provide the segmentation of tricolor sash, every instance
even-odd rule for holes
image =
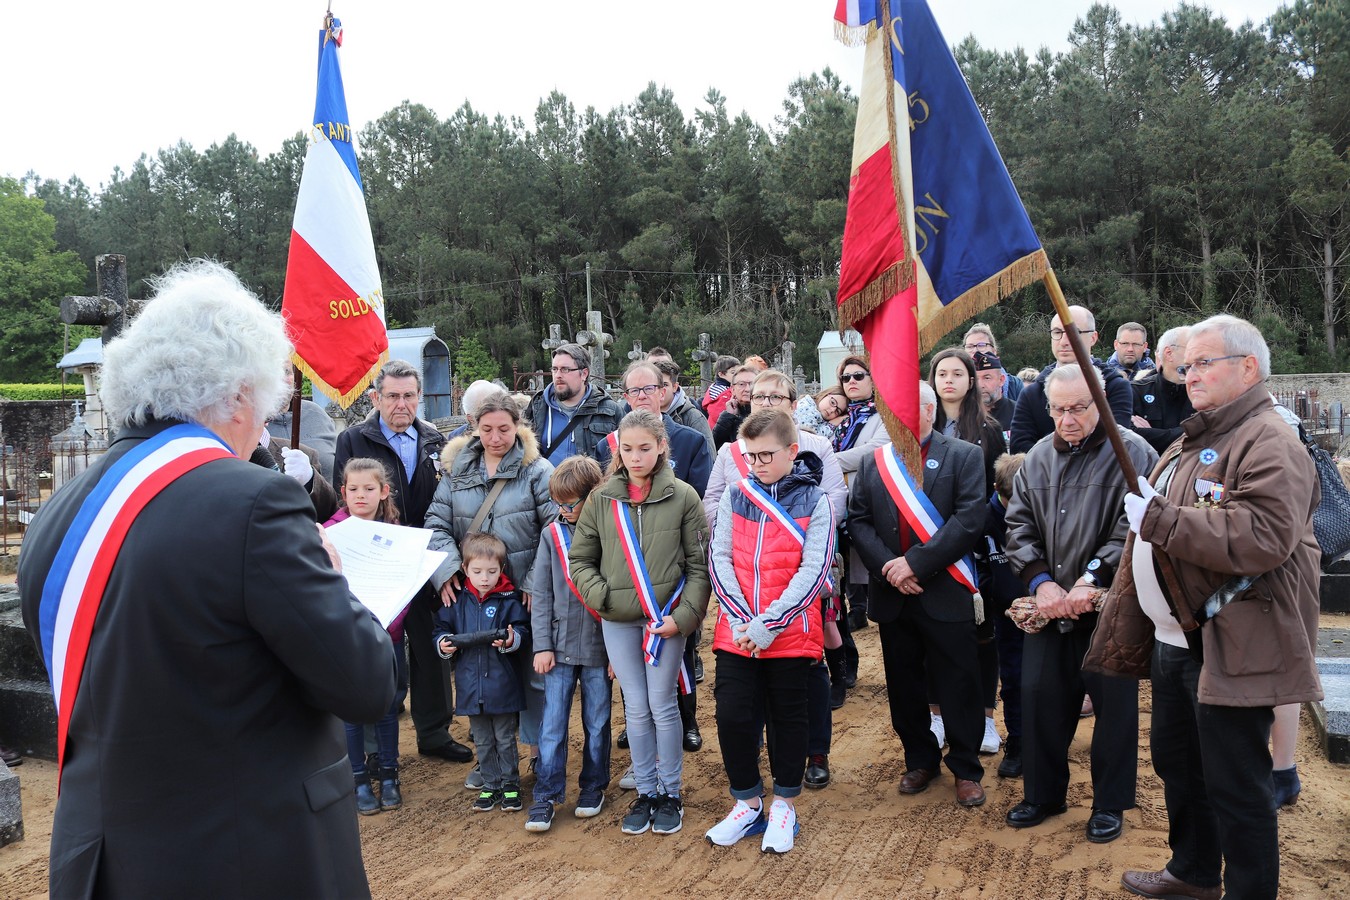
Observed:
[[[874,454],[878,470],[892,500],[920,541],[927,542],[941,528],[945,521],[927,496],[915,484],[896,452],[893,443],[875,449]],[[973,594],[978,593],[978,581],[976,577],[972,558],[968,555],[946,567],[949,573]]]
[[[745,478],[738,484],[751,503],[765,513],[767,519],[777,523],[791,535],[799,547],[804,547],[806,532],[799,522],[761,485],[752,478]],[[821,591],[833,590],[833,583],[829,576],[828,564],[817,587],[809,594],[813,600],[818,597]],[[834,560],[834,529],[831,528],[830,543],[826,555],[826,560]]]
[[[39,619],[44,658],[52,686],[58,717],[58,781],[64,757],[69,726],[100,604],[124,539],[140,512],[170,483],[204,463],[234,456],[221,439],[202,425],[182,424],[170,427],[134,447],[110,467],[83,502],[61,542],[45,582],[39,606]]]
[[[622,550],[643,612],[652,627],[660,627],[680,600],[686,579],[682,577],[664,607],[659,604],[628,505],[616,499],[613,503],[614,516]],[[653,667],[658,666],[665,639],[647,630],[644,645],[644,662]],[[682,660],[679,676],[681,693],[692,693],[693,681]]]
[[[746,445],[744,439],[738,438],[731,454],[736,467],[742,479],[747,479],[750,475],[749,465],[746,461],[744,455],[748,450]]]
[[[618,443],[617,430],[608,434],[605,439],[610,451],[611,458],[617,458],[618,454]]]
[[[554,522],[547,527],[549,538],[559,559],[565,581],[576,599],[591,616],[598,622],[602,619],[597,612],[586,604],[574,582],[571,573],[569,553],[571,540],[570,532],[562,522]]]

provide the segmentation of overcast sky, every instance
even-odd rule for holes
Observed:
[[[538,101],[556,87],[581,110],[590,105],[603,112],[633,100],[651,80],[670,88],[688,116],[712,86],[722,91],[732,112],[747,111],[760,125],[771,126],[791,81],[829,66],[857,90],[863,52],[844,47],[833,39],[834,0],[788,0],[759,4],[746,0],[681,0],[675,4],[577,0],[566,3],[471,3],[460,0],[334,0],[334,10],[346,26],[342,57],[351,125],[357,129],[407,99],[428,106],[444,119],[467,100],[479,112],[521,117],[531,126]],[[77,0],[16,0],[6,12],[4,51],[0,56],[1,107],[9,124],[0,140],[0,173],[20,177],[32,169],[45,178],[81,177],[94,191],[109,180],[115,165],[127,171],[138,156],[185,140],[201,151],[234,133],[266,155],[309,123],[314,103],[317,36],[326,4],[293,0],[231,0],[214,4],[144,0],[113,4]],[[972,32],[984,47],[1065,50],[1071,25],[1089,8],[1089,0],[932,0],[936,18],[951,45]],[[1264,21],[1283,0],[1198,0],[1236,24]],[[1179,0],[1117,0],[1125,21],[1145,25],[1178,6]]]

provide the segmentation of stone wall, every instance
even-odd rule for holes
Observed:
[[[49,446],[52,437],[67,428],[74,419],[73,400],[53,400],[11,401],[0,398],[0,444],[14,448],[15,454],[40,470],[51,471],[51,452]]]

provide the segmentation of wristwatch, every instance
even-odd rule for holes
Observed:
[[[1098,587],[1098,581],[1094,573],[1090,571],[1085,571],[1081,577],[1080,575],[1082,581],[1090,587]]]

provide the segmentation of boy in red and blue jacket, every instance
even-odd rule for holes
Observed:
[[[725,492],[720,502],[710,559],[712,582],[719,601],[714,643],[717,671],[717,721],[720,745],[735,805],[726,818],[707,832],[709,842],[726,847],[749,835],[763,833],[761,851],[783,853],[791,849],[798,829],[794,800],[801,792],[808,746],[808,672],[824,653],[820,595],[826,589],[834,548],[835,523],[829,500],[820,487],[821,464],[812,453],[798,455],[797,428],[788,413],[768,408],[749,415],[739,430],[750,475]],[[766,816],[763,806],[764,788],[758,765],[760,729],[768,718],[775,799]]]

